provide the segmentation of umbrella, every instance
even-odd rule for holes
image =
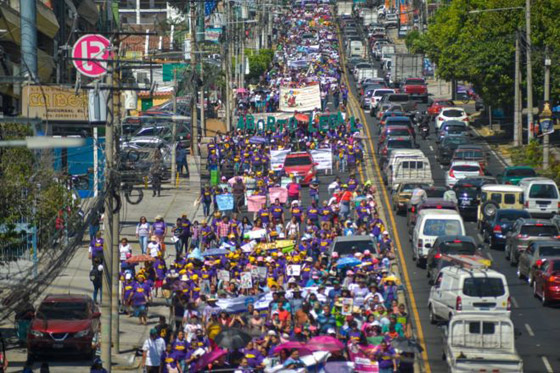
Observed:
[[[262,144],[267,142],[266,138],[259,136],[254,136],[250,138],[249,141],[252,144]]]
[[[146,262],[154,262],[155,260],[156,259],[151,256],[146,254],[142,254],[140,255],[136,255],[132,256],[126,260],[126,263],[132,264]]]
[[[358,265],[362,263],[360,260],[354,257],[344,257],[340,259],[339,259],[336,264],[336,268],[339,269],[347,267],[353,267]]]
[[[335,352],[343,350],[345,346],[342,342],[335,338],[331,336],[317,336],[312,338],[307,342],[306,347],[313,351],[322,351]]]
[[[299,351],[303,356],[303,354],[307,355],[313,353],[305,343],[294,341],[291,341],[280,344],[274,348],[273,352],[278,353],[283,350],[291,350],[295,349]]]
[[[247,93],[248,91],[247,89],[243,88],[238,88],[237,90],[236,88],[236,93]]]
[[[395,349],[402,351],[400,352],[417,353],[421,353],[423,350],[422,346],[417,342],[415,340],[403,337],[399,337],[394,339],[391,341],[391,346]]]
[[[189,252],[188,258],[191,259],[196,259],[202,261],[203,261],[203,257],[202,256],[199,248],[194,248],[192,252],[190,254]]]
[[[296,120],[301,122],[305,122],[309,121],[309,116],[305,114],[303,114],[299,113],[301,114],[296,114],[295,117]]]
[[[235,350],[243,348],[251,341],[252,337],[248,334],[240,329],[235,328],[232,328],[221,331],[215,338],[214,341],[218,346],[231,350]]]
[[[196,370],[199,371],[203,370],[207,365],[212,363],[217,360],[223,356],[227,354],[227,350],[219,348],[217,348],[203,355],[202,356],[197,362],[196,366]]]
[[[327,362],[324,366],[324,371],[327,373],[350,373],[355,371],[354,369],[354,365],[352,362],[344,361],[340,362],[335,361],[331,362]]]
[[[211,249],[209,249],[202,253],[203,258],[204,257],[213,256],[225,255],[229,253],[229,250],[225,249],[215,248]]]

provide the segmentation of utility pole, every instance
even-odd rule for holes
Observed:
[[[533,137],[532,129],[533,123],[533,92],[532,69],[532,52],[531,29],[531,0],[526,0],[525,12],[526,18],[526,48],[527,82],[527,109],[528,107],[527,121],[528,125],[527,129],[528,133],[528,144]]]
[[[224,102],[225,110],[225,115],[226,127],[227,131],[231,131],[231,117],[230,108],[231,92],[230,94],[231,86],[231,46],[230,42],[231,28],[231,5],[229,1],[226,1],[225,8],[226,6],[225,21],[226,26],[225,33],[225,43],[222,43],[222,47],[224,48],[224,62],[225,64],[224,69],[226,73],[225,75],[226,82]]]
[[[177,158],[176,160],[177,155],[176,146],[177,148],[176,135],[177,130],[176,125],[176,121],[174,118],[172,121],[172,139],[171,162],[171,177],[172,183],[176,181],[177,175]],[[177,72],[175,68],[173,71],[173,113],[175,117],[177,114]]]
[[[550,97],[550,72],[551,60],[548,53],[548,46],[546,46],[545,57],[544,66],[545,64],[544,79],[544,96],[545,108],[547,103],[549,103]],[[549,165],[549,153],[550,149],[549,140],[549,136],[548,132],[545,132],[543,140],[543,169],[548,169]],[[550,120],[550,117],[545,119]]]
[[[521,103],[521,95],[520,78],[521,74],[520,67],[520,49],[519,32],[516,32],[515,49],[515,72],[514,95],[514,146],[522,146],[523,143],[522,138],[522,124]]]
[[[31,81],[35,82],[38,76],[37,57],[37,30],[36,26],[37,16],[36,17],[37,5],[35,0],[20,0],[20,25],[21,47],[21,56],[23,71],[27,73]]]
[[[192,112],[191,116],[192,120],[192,132],[193,134],[191,142],[192,153],[195,157],[199,155],[198,148],[198,122],[197,105],[198,87],[197,64],[197,40],[196,35],[197,31],[196,26],[196,16],[197,2],[193,2],[190,9],[191,25],[191,53],[190,55],[193,72],[193,83],[194,85],[192,103]]]
[[[204,75],[203,60],[201,57],[200,66],[200,77],[201,83],[200,96],[201,118],[200,123],[201,121],[201,136],[206,136],[205,114],[205,96]]]

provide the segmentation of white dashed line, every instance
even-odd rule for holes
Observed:
[[[525,329],[526,328],[529,335],[529,336],[534,337],[535,335],[530,325],[526,323],[525,325]]]
[[[515,297],[511,297],[511,302],[514,308],[519,308],[518,302],[517,301]]]
[[[553,370],[546,356],[542,356],[541,358],[546,369],[548,373],[553,373]]]

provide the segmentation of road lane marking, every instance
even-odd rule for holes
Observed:
[[[477,238],[479,239],[480,243],[483,243],[484,241],[483,236],[479,233],[477,233]]]
[[[527,330],[528,334],[532,337],[536,336],[535,335],[531,327],[528,323],[525,323],[525,327]]]
[[[434,149],[432,145],[430,143],[429,147],[431,151],[434,151]]]
[[[548,373],[553,373],[553,370],[546,356],[542,356],[541,358],[546,369]]]
[[[515,308],[519,308],[518,302],[517,301],[515,297],[511,297],[511,302],[514,307]]]
[[[402,247],[396,226],[396,224],[387,190],[382,181],[381,171],[376,157],[372,156],[373,160],[373,164],[377,175],[380,186],[379,188],[382,192],[387,209],[387,214],[390,219],[393,236],[403,275],[406,288],[409,290],[407,295],[409,299],[410,305],[417,328],[418,340],[423,348],[422,355],[423,362],[426,373],[431,373],[431,370],[429,361],[421,323],[417,305],[404,256]],[[366,119],[363,110],[357,110],[363,123],[363,127],[367,133],[366,137],[370,147],[372,154],[375,154],[375,149],[369,127]],[[341,58],[344,74],[344,78],[349,89],[349,104],[357,102],[352,91],[347,72],[344,53],[341,53]],[[338,35],[339,39],[339,45],[341,45],[342,40],[339,29]]]

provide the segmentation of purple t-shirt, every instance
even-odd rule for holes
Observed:
[[[155,221],[152,226],[154,231],[154,234],[160,236],[164,234],[166,227],[166,223],[162,221]]]

